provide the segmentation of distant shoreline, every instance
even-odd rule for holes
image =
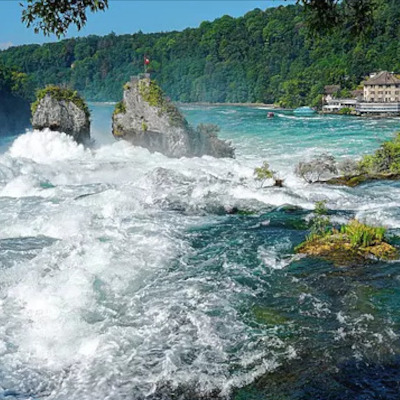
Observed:
[[[219,103],[203,102],[175,102],[175,104],[183,106],[212,106],[216,107],[221,106],[229,106],[250,107],[261,107],[267,109],[272,109],[281,110],[281,108],[278,108],[273,105],[275,104],[255,103],[231,103],[223,102]]]
[[[283,111],[293,111],[293,109],[277,107],[273,104],[259,103],[232,103],[222,102],[218,103],[206,102],[172,102],[178,106],[203,106],[210,107],[229,106],[240,107],[255,108],[257,107],[270,110]],[[117,103],[112,101],[88,101],[88,103],[96,105],[113,105]]]

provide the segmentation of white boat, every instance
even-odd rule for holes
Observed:
[[[293,113],[296,115],[312,115],[316,113],[317,112],[313,109],[307,106],[302,106],[304,107],[300,107],[294,110]]]

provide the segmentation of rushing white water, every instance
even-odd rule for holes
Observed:
[[[32,393],[57,399],[122,398],[133,392],[142,395],[150,393],[162,383],[198,386],[199,392],[215,389],[228,390],[231,385],[246,381],[246,375],[229,378],[231,348],[237,348],[236,359],[241,363],[249,364],[249,375],[262,373],[275,364],[275,356],[258,366],[255,361],[263,356],[247,339],[246,326],[235,318],[235,310],[232,305],[236,285],[232,282],[210,282],[207,276],[190,277],[181,257],[190,251],[185,235],[185,229],[200,222],[198,217],[177,214],[169,211],[177,207],[192,215],[232,204],[237,196],[243,196],[239,178],[251,177],[252,170],[235,161],[206,158],[195,160],[172,160],[120,142],[94,150],[84,149],[62,133],[33,131],[20,136],[0,159],[1,176],[0,201],[2,209],[0,231],[0,239],[37,238],[48,245],[32,257],[32,249],[26,259],[12,259],[12,253],[3,253],[8,267],[0,271],[1,289],[1,309],[0,348],[3,364],[0,374],[2,385],[23,394]],[[218,318],[208,314],[217,308],[222,312]],[[292,349],[283,347],[279,352],[291,354]],[[277,342],[269,346],[280,348],[284,344]],[[252,193],[252,182],[247,190]]]
[[[400,215],[392,210],[400,205],[398,184],[386,185],[384,190],[377,184],[355,189],[306,185],[293,175],[293,165],[304,152],[289,155],[275,148],[269,149],[271,164],[279,168],[288,187],[259,189],[252,172],[268,152],[268,143],[260,149],[257,137],[236,143],[239,156],[234,160],[205,157],[194,159],[170,159],[120,141],[98,139],[94,148],[84,149],[63,133],[32,131],[18,137],[0,158],[0,315],[0,386],[14,398],[79,399],[136,399],[155,394],[164,386],[170,390],[183,387],[200,395],[210,393],[229,394],[231,388],[245,385],[283,362],[296,357],[296,345],[279,337],[279,330],[269,327],[252,328],[246,319],[239,315],[239,307],[250,307],[254,298],[269,285],[260,287],[260,277],[285,269],[292,258],[290,240],[281,238],[257,247],[253,255],[257,261],[252,270],[239,262],[221,261],[221,272],[214,272],[212,243],[209,252],[200,263],[191,261],[196,255],[196,235],[190,231],[228,221],[223,211],[236,207],[261,211],[288,204],[310,209],[316,200],[327,199],[330,209],[354,211],[358,217],[400,228]],[[327,311],[316,301],[315,309],[322,313]],[[239,275],[255,284],[239,283]]]

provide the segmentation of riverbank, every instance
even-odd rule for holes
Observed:
[[[188,103],[176,102],[175,104],[179,106],[204,106],[209,107],[230,106],[244,107],[253,108],[261,108],[278,110],[287,111],[292,111],[292,109],[286,109],[278,107],[275,107],[277,106],[273,104],[259,103],[222,103],[200,102],[194,102]]]
[[[294,109],[278,107],[274,104],[260,103],[223,103],[201,102],[188,102],[190,103],[182,102],[172,102],[178,106],[188,106],[211,107],[222,107],[227,106],[251,108],[264,108],[267,110],[273,109],[275,111],[287,111],[289,112],[294,110]],[[96,106],[100,106],[115,105],[117,102],[106,101],[102,102],[96,101],[88,101],[88,104]]]

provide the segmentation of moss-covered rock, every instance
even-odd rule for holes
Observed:
[[[317,238],[311,241],[306,242],[297,247],[296,251],[299,253],[306,254],[310,256],[323,258],[333,262],[338,265],[346,265],[361,262],[373,258],[384,260],[392,260],[397,258],[398,254],[397,250],[394,247],[387,243],[381,243],[366,247],[354,247],[344,238],[332,236],[328,238]]]
[[[37,100],[31,105],[32,115],[32,125],[34,129],[43,129],[47,128],[65,133],[74,137],[77,142],[86,142],[90,137],[90,113],[86,102],[81,98],[77,92],[67,88],[63,88],[56,86],[49,86],[37,92]]]
[[[139,81],[139,92],[143,99],[147,102],[152,106],[157,107],[161,107],[166,103],[163,93],[161,89],[154,81],[144,79]]]
[[[219,139],[208,131],[191,128],[182,114],[178,109],[164,94],[158,85],[147,77],[142,78],[136,77],[124,85],[124,93],[123,100],[117,104],[113,116],[113,133],[115,137],[122,138],[131,142],[137,146],[144,147],[153,152],[160,152],[170,157],[195,156],[209,155],[217,157],[233,157],[234,151],[230,144]]]
[[[88,118],[90,117],[90,112],[88,107],[86,103],[83,99],[78,93],[78,92],[68,88],[64,88],[57,86],[53,85],[49,85],[42,89],[38,90],[36,94],[36,100],[32,103],[31,108],[32,114],[35,114],[40,103],[47,95],[58,101],[73,102],[79,109],[83,111]]]
[[[114,109],[113,115],[118,114],[122,114],[126,113],[126,107],[123,101],[121,101],[117,103]]]
[[[396,133],[394,137],[391,140],[383,142],[381,146],[372,154],[366,155],[360,160],[351,168],[352,172],[338,177],[323,181],[323,183],[353,187],[366,182],[381,180],[400,180],[400,133]]]
[[[337,265],[350,265],[367,261],[372,259],[385,260],[392,260],[398,258],[398,250],[386,241],[385,236],[385,229],[372,227],[361,223],[357,220],[353,220],[348,224],[341,227],[340,231],[335,229],[330,230],[322,234],[311,234],[306,241],[295,248],[296,252],[314,257],[319,257],[333,262]]]
[[[333,178],[322,182],[331,185],[341,185],[351,187],[355,187],[361,184],[374,181],[385,180],[390,180],[394,181],[396,180],[400,180],[400,174],[394,173],[378,173],[374,174],[363,174],[348,176],[342,176]]]

